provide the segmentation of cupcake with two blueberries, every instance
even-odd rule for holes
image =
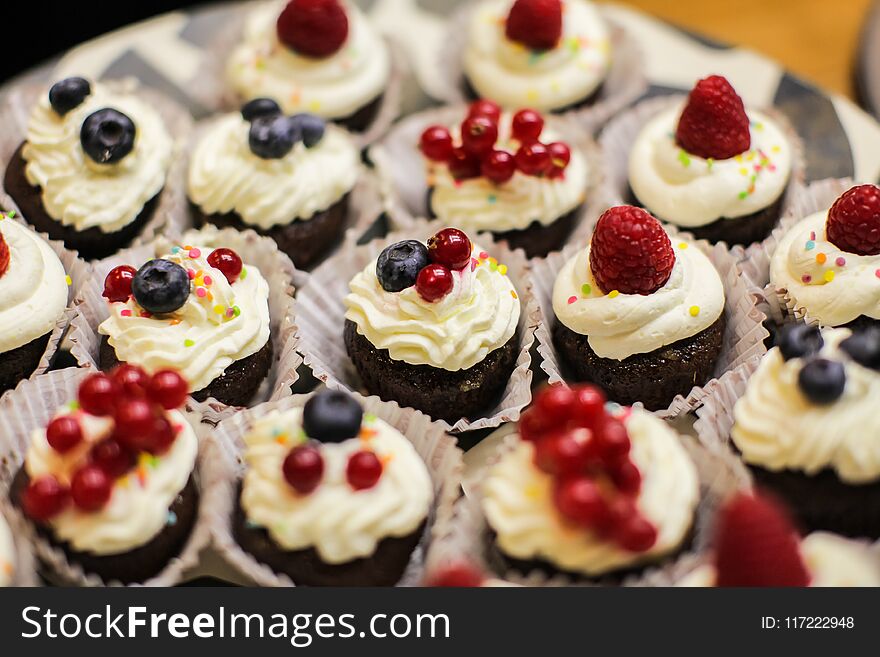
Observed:
[[[88,259],[103,258],[130,244],[155,215],[174,154],[174,141],[155,105],[130,85],[94,82],[77,76],[56,82],[39,100],[31,113],[24,140],[7,165],[4,186],[30,224]]]
[[[361,174],[358,148],[346,131],[312,114],[284,115],[278,103],[268,98],[258,98],[244,105],[241,111],[223,116],[212,123],[195,146],[190,159],[187,189],[196,225],[212,224],[222,227],[230,226],[239,230],[250,229],[274,239],[280,248],[300,269],[312,266],[339,240],[347,225],[350,195]]]
[[[63,552],[66,562],[106,582],[143,583],[159,574],[184,549],[195,524],[200,495],[193,476],[198,450],[197,435],[179,409],[185,402],[189,385],[173,370],[161,370],[150,376],[136,366],[124,365],[107,374],[95,373],[82,380],[76,398],[62,407],[45,427],[34,429],[23,462],[11,485],[10,499],[34,525],[38,536],[54,549]]]

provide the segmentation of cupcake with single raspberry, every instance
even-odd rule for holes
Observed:
[[[164,220],[159,202],[172,194],[164,189],[174,154],[174,140],[165,121],[182,122],[177,109],[171,110],[168,101],[140,91],[129,83],[104,83],[73,77],[58,81],[34,103],[20,147],[10,157],[4,180],[5,189],[30,224],[88,259],[105,257],[130,244],[154,220]]]
[[[272,98],[288,113],[308,112],[338,123],[355,132],[364,132],[382,118],[386,95],[393,96],[396,92],[389,47],[360,10],[347,0],[291,0],[287,2],[274,1],[260,4],[246,17],[242,36],[233,49],[226,66],[226,80],[240,99]]]

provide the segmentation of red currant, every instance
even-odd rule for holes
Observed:
[[[1,233],[0,235],[0,278],[4,275],[8,269],[10,258],[10,253],[8,245]]]
[[[598,449],[603,461],[610,466],[617,464],[628,455],[631,444],[625,427],[622,422],[614,418],[608,417],[594,431],[594,435],[597,439]]]
[[[433,587],[448,587],[471,588],[482,586],[484,578],[481,572],[473,566],[467,563],[461,562],[451,564],[436,572],[428,578],[427,585]]]
[[[548,176],[555,178],[563,177],[562,176],[570,161],[571,157],[571,152],[568,146],[561,142],[554,142],[546,146],[550,155],[552,164]]]
[[[567,386],[560,384],[546,387],[537,394],[535,401],[535,409],[541,416],[562,426],[572,417],[576,409],[576,393]]]
[[[516,172],[516,165],[514,156],[509,152],[502,150],[493,150],[484,156],[481,165],[481,175],[496,184],[502,184],[510,180]]]
[[[453,143],[452,138],[447,128],[437,125],[428,127],[422,134],[420,141],[420,149],[425,156],[432,161],[443,162],[448,161],[452,155],[453,147]]]
[[[123,394],[128,397],[135,398],[140,398],[144,397],[147,385],[149,381],[149,377],[141,367],[131,364],[123,363],[112,371],[110,377],[120,385]]]
[[[122,401],[116,409],[114,436],[127,447],[134,451],[145,451],[151,446],[150,438],[154,428],[156,415],[152,406],[146,399],[128,399]]]
[[[589,449],[590,443],[588,430],[584,429],[579,430],[559,432],[544,437],[537,442],[535,448],[535,462],[538,468],[551,475],[563,475],[578,474],[584,470],[590,457]]]
[[[229,283],[233,284],[240,276],[243,266],[242,260],[238,254],[231,249],[225,248],[218,248],[211,252],[207,259],[207,263],[212,267],[222,272]]]
[[[641,474],[638,468],[631,460],[627,459],[618,464],[612,473],[612,479],[619,490],[624,494],[633,496],[638,494],[641,484]]]
[[[71,496],[75,505],[82,510],[90,512],[98,511],[106,505],[112,493],[113,481],[102,468],[95,464],[91,464],[84,467],[75,472],[71,481]]]
[[[81,428],[79,422],[73,417],[69,415],[65,415],[54,418],[47,426],[47,440],[50,446],[56,451],[60,453],[65,453],[80,444],[83,438]]]
[[[471,241],[463,231],[453,228],[446,228],[437,233],[428,240],[427,245],[429,256],[432,263],[443,265],[453,270],[460,270],[469,265],[471,261],[472,247]]]
[[[160,370],[151,377],[147,387],[147,395],[150,400],[168,410],[179,408],[184,404],[188,395],[189,387],[185,379],[177,372],[173,370]]]
[[[362,490],[371,488],[378,482],[381,476],[383,469],[382,463],[372,451],[362,450],[351,455],[347,463],[346,474],[347,480],[351,487],[357,490]]]
[[[453,289],[453,280],[451,270],[444,265],[434,264],[429,264],[420,271],[417,277],[415,286],[418,293],[425,300],[431,302],[437,301],[447,295]]]
[[[588,477],[577,477],[563,480],[555,485],[554,492],[554,502],[557,508],[564,518],[585,527],[592,527],[600,524],[606,512],[606,504],[596,483]]]
[[[26,515],[37,522],[45,522],[62,512],[70,500],[69,489],[64,486],[52,475],[45,475],[30,481],[29,485],[22,494],[21,502],[22,508]]]
[[[657,532],[655,527],[643,517],[639,513],[632,516],[618,527],[615,532],[615,538],[617,543],[623,548],[632,552],[643,552],[648,550],[655,544],[657,537]]]
[[[104,373],[97,373],[89,376],[79,385],[78,396],[80,407],[89,414],[100,416],[113,414],[116,405],[119,400],[121,391],[119,384]]]
[[[548,426],[544,418],[542,417],[532,408],[523,413],[519,422],[518,430],[521,438],[526,441],[535,442],[541,439]]]
[[[549,153],[544,145],[539,142],[531,142],[520,147],[515,156],[516,165],[520,171],[527,175],[534,176],[541,176],[547,173],[552,165]]]
[[[163,416],[159,416],[154,419],[152,431],[146,441],[145,450],[155,455],[160,455],[168,451],[173,444],[175,440],[177,432],[168,419]]]
[[[543,129],[544,121],[541,115],[536,111],[529,109],[524,109],[515,113],[512,119],[511,128],[512,137],[524,144],[539,140]]]
[[[489,119],[497,125],[500,121],[502,109],[497,103],[483,98],[472,103],[469,108],[468,117],[483,116]]]
[[[461,130],[462,146],[466,152],[477,156],[481,156],[489,152],[496,143],[498,136],[498,129],[496,123],[487,117],[483,116],[474,116],[465,119],[461,126]]]
[[[476,156],[469,153],[461,147],[454,147],[449,159],[448,166],[451,175],[457,180],[464,180],[479,177],[480,173],[481,165],[480,159]]]
[[[132,282],[136,274],[136,268],[126,265],[116,267],[109,272],[105,279],[104,285],[103,296],[112,302],[126,302],[130,297],[132,293]]]
[[[324,463],[320,451],[312,445],[301,445],[291,450],[285,459],[283,465],[283,474],[288,484],[301,494],[307,494],[316,489],[322,478],[324,470]]]
[[[602,417],[606,400],[605,396],[601,390],[594,386],[585,385],[575,388],[576,402],[573,418],[576,423],[580,426],[589,427],[594,427]]]
[[[109,477],[114,479],[122,476],[134,467],[136,460],[135,455],[126,448],[119,442],[112,438],[108,438],[94,445],[91,451],[91,458],[92,462],[103,470]]]

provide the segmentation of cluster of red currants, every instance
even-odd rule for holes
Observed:
[[[544,144],[539,140],[544,126],[544,119],[538,112],[528,109],[522,109],[514,114],[511,121],[511,137],[520,143],[515,153],[495,148],[499,133],[498,125],[501,118],[501,108],[494,102],[487,100],[477,100],[470,106],[468,115],[461,125],[461,145],[455,145],[447,127],[435,125],[427,128],[421,135],[420,148],[423,154],[432,161],[445,163],[454,178],[461,180],[482,176],[494,183],[501,184],[510,180],[517,170],[528,176],[562,178],[571,158],[571,151],[565,143],[559,142]]]
[[[49,445],[61,455],[77,449],[82,451],[83,464],[74,472],[69,482],[62,482],[52,475],[42,475],[31,480],[22,497],[22,507],[26,514],[35,521],[44,522],[59,514],[72,502],[78,509],[88,512],[98,511],[109,502],[115,480],[131,471],[137,464],[138,455],[143,452],[155,455],[164,454],[173,444],[181,427],[172,424],[165,411],[181,407],[188,396],[188,383],[174,370],[162,370],[150,376],[139,367],[124,363],[108,374],[98,373],[83,379],[78,392],[79,409],[89,415],[113,418],[113,427],[108,436],[90,445],[86,444],[81,421],[76,412],[55,417],[47,426],[46,434]]]
[[[283,463],[283,474],[289,485],[302,495],[309,494],[317,488],[321,481],[324,471],[324,461],[318,446],[310,442],[293,448],[288,454]],[[379,481],[383,471],[383,465],[375,453],[369,450],[359,450],[349,456],[346,468],[346,478],[350,486],[355,490],[363,490],[371,488]]]
[[[533,406],[523,414],[519,426],[521,439],[534,443],[534,460],[536,467],[553,477],[553,500],[560,514],[569,522],[596,532],[632,552],[644,552],[654,545],[657,535],[655,527],[641,515],[636,505],[636,500],[641,487],[641,474],[630,458],[630,439],[622,421],[606,412],[604,395],[597,387],[586,385],[569,388],[561,385],[548,387],[537,394]]]

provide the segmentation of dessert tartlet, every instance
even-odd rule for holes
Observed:
[[[4,187],[30,224],[88,259],[103,258],[128,245],[138,236],[155,213],[174,154],[174,142],[157,110],[130,85],[94,82],[75,77],[58,81],[38,101],[31,113],[24,141],[12,157],[6,169]]]
[[[589,245],[564,264],[557,276],[552,291],[552,338],[568,376],[600,386],[613,401],[628,405],[641,401],[650,411],[666,408],[677,394],[685,394],[710,379],[721,350],[725,326],[725,292],[718,272],[699,246],[679,237],[672,240],[657,220],[640,208],[621,206],[608,209],[599,219]]]
[[[266,97],[247,102],[240,113],[228,114],[213,122],[194,147],[189,164],[188,193],[197,227],[209,223],[222,227],[230,226],[240,230],[249,229],[272,238],[300,269],[312,266],[339,240],[346,227],[350,194],[361,174],[358,149],[349,133],[311,114],[283,115],[277,103]]]
[[[359,9],[347,0],[292,0],[288,2],[266,2],[255,8],[246,20],[241,41],[234,49],[227,64],[227,81],[242,99],[273,98],[287,113],[308,112],[336,122],[355,132],[363,132],[374,122],[382,104],[383,97],[392,75],[391,56],[388,46]]]

